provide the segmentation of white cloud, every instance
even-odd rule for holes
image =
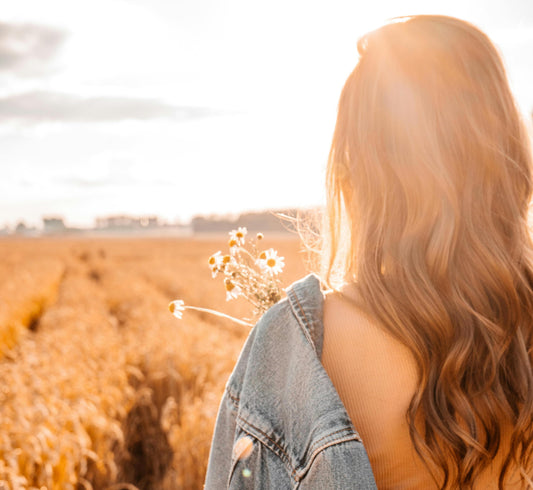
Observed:
[[[0,22],[0,74],[4,74],[28,77],[41,76],[51,71],[53,59],[65,41],[67,35],[65,31],[49,26],[36,24]]]
[[[33,123],[52,121],[76,123],[83,122],[103,122],[127,120],[146,120],[160,118],[168,118],[180,121],[185,121],[217,114],[217,111],[208,108],[188,106],[173,106],[154,98],[150,99],[139,98],[102,96],[94,97],[81,97],[77,95],[58,92],[40,91],[13,94],[0,98],[0,122],[18,120]]]

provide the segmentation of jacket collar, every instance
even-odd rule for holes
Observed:
[[[322,284],[318,276],[314,274],[310,274],[303,279],[292,284],[286,291],[290,305],[299,325],[307,339],[315,351],[317,358],[321,359],[323,343],[323,314],[324,294],[322,290]]]

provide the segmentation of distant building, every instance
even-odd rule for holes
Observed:
[[[96,227],[100,229],[118,229],[131,228],[140,226],[140,219],[125,215],[116,215],[112,216],[96,218]]]
[[[137,217],[126,215],[113,215],[115,216],[99,217],[95,219],[96,229],[117,230],[143,229],[148,228],[155,228],[160,225],[158,216],[153,215]]]
[[[15,229],[15,234],[19,235],[28,236],[37,236],[38,234],[37,229],[34,227],[29,227],[23,222],[25,221],[19,221],[16,226]]]
[[[49,217],[43,217],[42,222],[43,220],[43,229],[44,233],[62,233],[66,231],[66,227],[64,223],[64,219],[61,217],[55,217],[51,216]]]
[[[154,228],[160,226],[159,219],[158,217],[154,215],[155,216],[145,216],[140,218],[140,220],[141,226],[150,228]]]

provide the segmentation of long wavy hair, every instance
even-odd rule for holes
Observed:
[[[343,87],[327,170],[328,201],[323,276],[329,285],[355,281],[365,305],[382,326],[410,349],[418,366],[419,384],[407,412],[411,440],[440,488],[471,488],[480,472],[490,464],[500,449],[504,427],[511,428],[510,444],[497,483],[501,490],[512,468],[519,470],[523,482],[531,484],[533,443],[533,277],[532,246],[527,221],[532,189],[532,160],[529,135],[512,96],[501,57],[489,38],[475,26],[455,18],[425,15],[400,18],[362,37],[358,43],[359,61]],[[442,471],[439,476],[431,469],[429,462]]]

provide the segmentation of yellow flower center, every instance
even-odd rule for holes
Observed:
[[[276,264],[276,260],[273,258],[271,258],[267,260],[266,264],[270,267],[274,267]]]
[[[231,258],[229,255],[225,255],[222,260],[223,263],[226,264],[230,262]]]
[[[216,261],[214,256],[211,256],[209,259],[209,265],[214,265]]]
[[[237,245],[237,241],[233,239],[231,239],[228,243],[228,244],[230,248],[233,247]]]
[[[259,257],[261,260],[265,260],[266,258],[266,254],[265,252],[261,252],[261,255],[260,253]]]
[[[169,304],[169,309],[171,313],[174,313],[175,309],[175,305],[173,302]]]
[[[236,235],[237,239],[238,237],[239,239],[244,237],[244,234],[241,232],[237,232]]]
[[[225,282],[225,287],[227,291],[231,292],[235,287],[235,285],[229,280]]]
[[[258,233],[257,235],[257,239],[260,240],[264,238],[262,237],[264,237],[262,233]]]

